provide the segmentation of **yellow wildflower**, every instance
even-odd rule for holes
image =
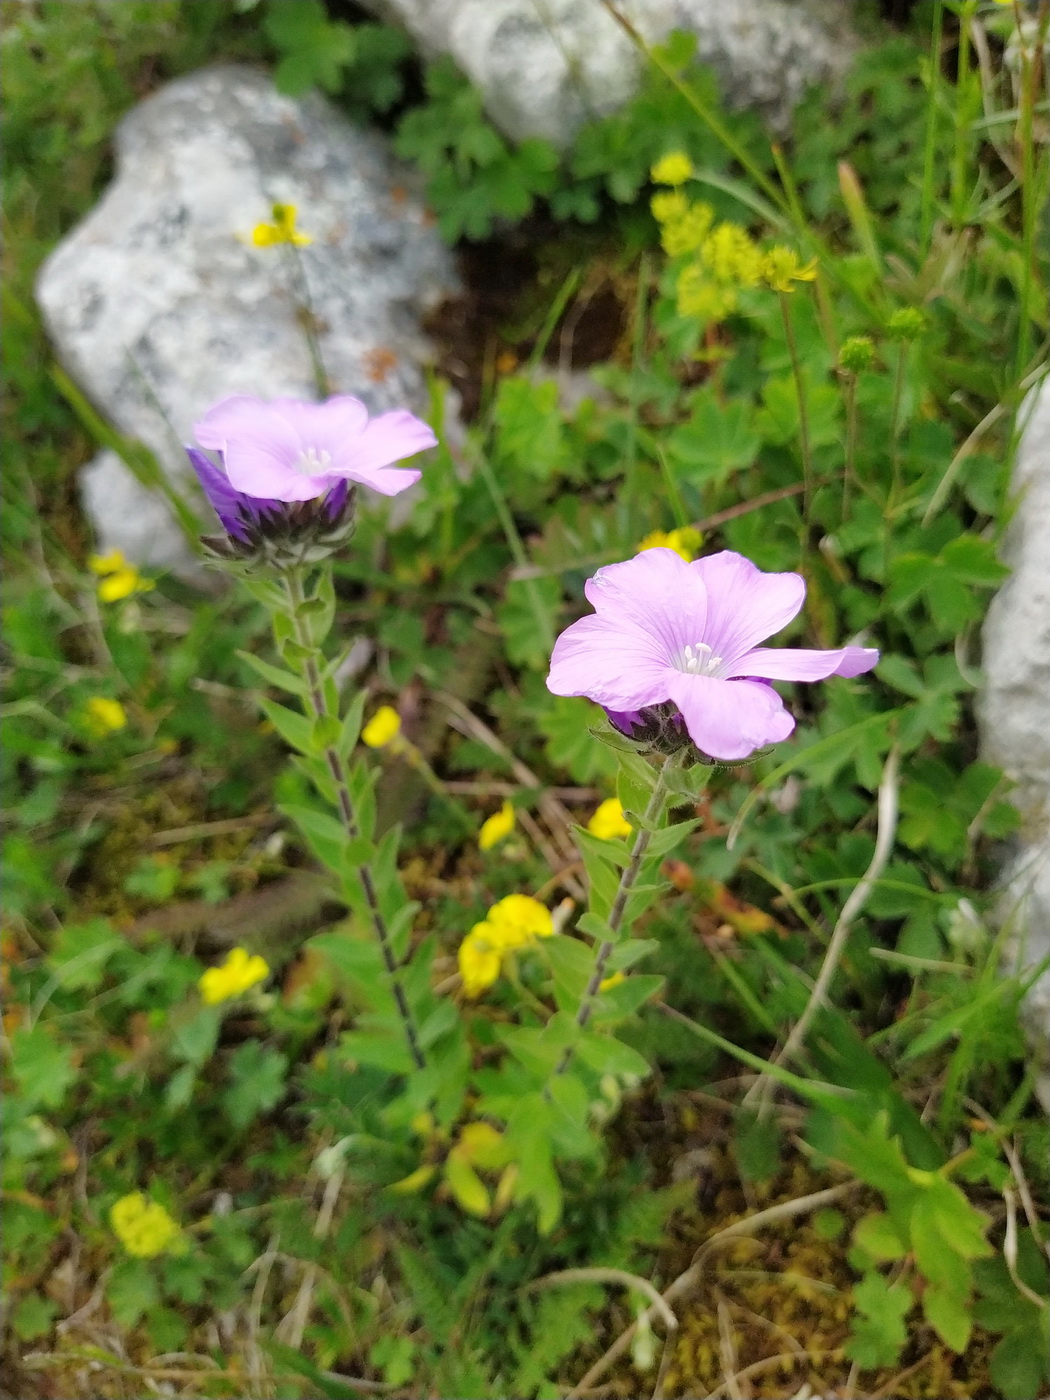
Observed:
[[[88,566],[91,571],[101,576],[98,586],[98,596],[102,602],[113,602],[121,600],[134,593],[148,591],[154,587],[153,581],[142,577],[135,566],[128,563],[120,549],[115,549],[104,555],[91,555],[88,560]]]
[[[724,221],[716,227],[704,241],[701,251],[701,260],[713,279],[725,285],[737,288],[756,286],[761,278],[763,269],[763,253],[743,226]]]
[[[372,748],[382,748],[388,746],[400,734],[401,722],[398,712],[391,706],[385,705],[376,710],[362,731],[361,738],[364,744]]]
[[[110,1221],[113,1229],[128,1253],[140,1257],[154,1257],[164,1252],[181,1233],[179,1226],[159,1203],[148,1201],[143,1192],[133,1192],[116,1201],[110,1211]]]
[[[605,992],[623,983],[626,979],[623,971],[617,971],[602,980],[599,984],[599,992]]]
[[[529,947],[539,938],[550,937],[555,932],[550,910],[538,900],[524,894],[510,894],[490,907],[485,920],[475,924],[461,944],[458,953],[458,964],[467,997],[475,997],[497,980],[500,974],[504,956]]]
[[[688,156],[682,151],[675,151],[664,156],[653,165],[650,172],[651,179],[654,183],[672,186],[680,186],[693,175],[693,166]]]
[[[657,547],[663,547],[671,549],[687,562],[693,561],[703,539],[702,532],[690,526],[667,531],[656,530],[647,535],[637,546],[638,552]]]
[[[652,198],[650,207],[655,218],[661,227],[661,244],[670,257],[677,257],[697,250],[709,233],[714,216],[711,206],[701,202],[691,203],[680,190],[660,192]]]
[[[625,818],[623,808],[618,798],[613,797],[602,802],[591,817],[587,824],[587,831],[600,839],[618,839],[628,837],[633,829],[631,825]]]
[[[106,697],[92,697],[86,704],[85,718],[88,728],[98,737],[121,730],[127,724],[127,717],[125,709],[119,701]]]
[[[762,277],[773,290],[784,293],[793,291],[795,282],[814,280],[817,274],[817,262],[815,258],[803,266],[794,250],[776,245],[765,254],[762,267]]]
[[[491,927],[486,921],[475,925],[462,942],[458,951],[458,964],[464,992],[467,997],[475,998],[497,981],[501,968],[501,953],[490,937]]]
[[[297,246],[307,246],[313,241],[310,236],[296,230],[297,209],[295,205],[279,203],[273,203],[272,208],[273,223],[262,222],[256,225],[253,231],[252,240],[256,247],[267,247],[282,244],[289,244]]]
[[[677,283],[677,308],[680,315],[693,316],[705,322],[720,322],[737,307],[737,289],[721,285],[712,279],[700,264],[691,264],[683,269]]]
[[[197,983],[204,1003],[213,1005],[240,995],[269,976],[270,968],[260,955],[249,955],[246,949],[238,946],[232,949],[223,964],[207,969]]]
[[[496,931],[496,938],[504,948],[511,949],[529,944],[537,937],[551,937],[554,932],[553,920],[549,909],[541,902],[530,896],[521,894],[511,894],[502,899],[489,909],[486,922]]]
[[[478,843],[482,852],[491,849],[511,833],[515,825],[514,809],[509,801],[505,799],[499,811],[486,819],[479,832]]]

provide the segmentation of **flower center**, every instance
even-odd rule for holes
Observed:
[[[308,476],[314,476],[322,474],[329,468],[331,461],[331,454],[326,450],[319,450],[311,447],[300,453],[295,463],[295,469],[302,474]]]
[[[693,645],[686,645],[678,661],[678,668],[689,674],[705,676],[719,676],[725,659],[714,654],[712,647],[705,642],[698,642]]]

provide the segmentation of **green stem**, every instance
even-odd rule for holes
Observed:
[[[790,293],[780,292],[779,297],[785,333],[797,392],[799,411],[799,436],[804,485],[803,506],[804,530],[808,524],[812,493],[813,474],[806,394],[801,362],[789,304]]]
[[[403,1025],[411,1056],[417,1068],[425,1068],[425,1062],[414,1021],[400,978],[400,972],[386,920],[382,912],[370,864],[365,862],[357,867],[357,873],[391,984],[394,1000]],[[289,602],[289,615],[293,623],[297,642],[304,654],[302,665],[308,688],[307,707],[315,720],[331,714],[317,658],[317,650],[300,610],[305,601],[302,571],[294,568],[284,571],[284,581]],[[336,790],[341,819],[351,842],[359,837],[360,830],[354,807],[345,760],[333,744],[324,749],[324,758]]]
[[[487,486],[507,541],[511,553],[518,567],[525,570],[529,565],[529,558],[505,497],[484,451],[478,459],[478,468]],[[534,579],[530,577],[524,580],[527,596],[544,645],[549,652],[553,647],[555,638],[551,621],[538,590]]]
[[[634,312],[631,378],[629,388],[627,440],[625,454],[624,488],[621,508],[624,538],[630,538],[634,525],[634,515],[638,491],[637,472],[638,377],[645,345],[646,311],[649,277],[649,260],[644,252],[640,258]]]
[[[657,776],[644,816],[644,822],[636,831],[628,865],[623,869],[608,920],[609,929],[615,934],[619,932],[629,896],[636,881],[652,835],[651,826],[659,819],[667,793],[666,775],[668,763],[673,761],[665,758]],[[606,939],[599,946],[593,970],[576,1014],[576,1025],[581,1032],[590,1020],[609,959],[616,943],[616,939]],[[575,1047],[570,1045],[565,1050],[554,1072],[557,1077],[566,1071],[573,1057]]]
[[[688,528],[691,524],[690,514],[686,509],[665,452],[658,445],[656,450],[669,502],[675,522],[676,529]]]
[[[898,347],[898,354],[895,372],[891,410],[891,484],[887,508],[887,515],[891,513],[898,497],[900,482],[900,456],[899,452],[900,416],[905,371],[908,355],[908,342],[901,342]]]
[[[842,504],[842,518],[844,523],[847,519],[849,496],[849,486],[855,472],[855,463],[857,436],[857,410],[856,401],[858,380],[856,374],[850,373],[846,388],[846,447],[843,477]]]
[[[319,398],[326,399],[331,393],[331,385],[324,363],[317,331],[317,321],[299,247],[289,242],[285,245],[296,297],[298,301],[298,321],[303,331],[311,361],[316,390]]]
[[[953,226],[958,229],[966,222],[966,184],[968,147],[970,140],[970,105],[969,101],[970,63],[970,22],[976,8],[975,0],[967,0],[960,9],[955,102],[955,139],[951,181],[951,206]]]
[[[920,263],[924,263],[928,254],[932,235],[935,189],[935,172],[936,143],[941,81],[941,47],[943,24],[943,0],[935,0],[930,53],[930,71],[920,219]]]

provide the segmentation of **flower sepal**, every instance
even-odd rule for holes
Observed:
[[[241,513],[239,535],[228,534],[203,536],[201,542],[207,562],[228,572],[243,576],[315,565],[338,553],[350,540],[356,527],[356,489],[350,486],[341,502],[333,502],[334,492],[312,500],[293,502],[273,502],[270,509]]]

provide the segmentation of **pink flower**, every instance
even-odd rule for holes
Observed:
[[[760,747],[787,738],[796,725],[770,680],[813,681],[836,675],[851,677],[871,669],[880,658],[876,649],[855,647],[824,651],[755,646],[790,622],[802,607],[806,582],[795,573],[764,573],[744,557],[729,550],[688,563],[670,548],[651,548],[624,562],[603,567],[586,583],[586,595],[596,612],[572,624],[557,640],[546,685],[555,695],[588,697],[602,705],[626,732],[643,720],[638,711],[667,704],[680,716],[695,746],[706,755],[724,761],[741,760]]]
[[[361,483],[384,495],[395,495],[420,479],[419,470],[395,468],[392,464],[437,444],[431,428],[405,409],[389,412],[370,420],[366,406],[353,396],[339,395],[318,404],[283,398],[265,401],[242,394],[224,399],[209,410],[193,429],[200,446],[220,453],[232,492],[273,501],[293,502],[312,500],[347,482]]]

